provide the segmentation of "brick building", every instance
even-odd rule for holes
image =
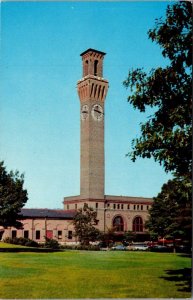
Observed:
[[[80,195],[77,196],[65,197],[63,202],[64,206],[64,210],[36,209],[22,209],[21,213],[23,216],[23,230],[18,230],[11,228],[5,230],[3,237],[9,236],[11,237],[18,236],[28,237],[40,242],[44,242],[45,236],[56,239],[62,243],[71,243],[76,241],[73,235],[73,230],[72,219],[77,209],[83,207],[84,203],[96,210],[98,222],[97,227],[102,231],[106,231],[112,227],[116,227],[117,236],[118,236],[129,230],[135,232],[138,236],[145,237],[147,233],[144,228],[144,224],[148,217],[148,211],[154,201],[150,198],[104,195],[105,173],[104,140],[104,120],[105,100],[108,89],[108,81],[103,78],[103,60],[106,53],[93,49],[89,49],[81,54],[83,71],[83,78],[77,82],[77,89],[80,100],[80,126],[81,130],[80,179]]]

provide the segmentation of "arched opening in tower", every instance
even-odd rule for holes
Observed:
[[[98,74],[98,60],[95,60],[94,63],[94,76],[97,76]]]
[[[86,60],[85,63],[85,70],[84,71],[86,77],[88,74],[88,60]]]

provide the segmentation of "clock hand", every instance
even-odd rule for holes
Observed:
[[[95,112],[102,113],[101,111],[94,109]]]

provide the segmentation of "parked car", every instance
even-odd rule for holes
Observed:
[[[109,248],[107,244],[108,243],[103,242],[99,242],[98,244],[98,248],[99,247],[101,251],[105,251],[109,250]]]
[[[131,250],[133,250],[146,251],[150,248],[145,244],[143,243],[139,244],[134,244],[131,246]]]
[[[110,249],[113,250],[117,250],[122,251],[127,250],[127,247],[123,245],[117,245],[115,246],[114,246]]]

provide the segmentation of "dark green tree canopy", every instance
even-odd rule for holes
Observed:
[[[158,196],[154,198],[154,202],[152,207],[150,210],[150,219],[146,222],[146,226],[149,230],[152,235],[163,238],[183,239],[191,242],[192,214],[192,203],[191,184],[189,180],[185,179],[182,180],[178,179],[168,180],[168,183],[164,184],[161,191]]]
[[[79,240],[81,244],[88,245],[90,241],[91,242],[95,241],[99,238],[100,234],[99,230],[95,228],[95,224],[96,226],[98,221],[97,218],[97,212],[90,207],[86,204],[84,204],[84,207],[79,209],[74,217],[74,218],[73,222],[75,230],[75,235]]]
[[[181,1],[172,5],[167,8],[165,21],[161,18],[156,20],[155,29],[149,30],[148,35],[150,39],[160,45],[163,56],[169,60],[170,64],[164,68],[160,67],[151,70],[148,75],[143,69],[130,70],[127,78],[124,82],[125,86],[130,88],[131,93],[128,98],[128,102],[143,113],[147,107],[151,107],[155,109],[155,113],[149,117],[148,121],[141,125],[141,136],[132,141],[133,151],[128,154],[134,162],[137,157],[148,158],[152,157],[161,164],[162,164],[166,172],[171,171],[177,176],[187,177],[191,178],[191,174],[192,154],[191,150],[192,142],[192,128],[191,124],[192,112],[192,36],[192,6],[190,2],[186,1]]]
[[[5,228],[9,226],[13,226],[17,228],[19,228],[22,226],[21,222],[17,221],[22,217],[17,215],[20,213],[22,207],[24,206],[28,199],[27,195],[27,191],[23,188],[24,182],[24,174],[20,175],[18,171],[14,172],[7,173],[3,162],[0,162],[0,226],[2,226]]]

